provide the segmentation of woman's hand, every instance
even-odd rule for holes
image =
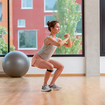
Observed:
[[[69,39],[70,37],[70,35],[69,34],[65,34],[64,37]]]
[[[59,38],[58,37],[58,42],[61,42],[63,40]]]

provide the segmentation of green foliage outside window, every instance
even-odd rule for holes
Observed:
[[[1,26],[0,27],[0,37],[1,35],[0,40],[0,55],[4,55],[8,53],[8,44],[4,42],[6,41],[1,37],[6,34],[7,34],[7,32],[5,28]],[[11,47],[10,45],[10,51],[14,51],[15,49],[16,48],[12,45]]]
[[[57,36],[62,39],[64,39],[64,34],[68,33],[69,35],[70,33],[71,43],[72,41],[72,46],[69,48],[65,47],[61,46],[63,47],[58,47],[55,53],[56,54],[79,54],[80,50],[82,50],[82,46],[80,44],[82,40],[82,36],[81,36],[77,38],[76,35],[74,35],[76,32],[77,25],[80,20],[82,16],[81,12],[77,12],[80,11],[80,6],[77,2],[76,4],[76,0],[57,0],[56,4],[57,8],[57,13],[53,13],[54,18],[60,22],[60,31],[58,35]]]

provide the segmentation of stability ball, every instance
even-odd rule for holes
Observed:
[[[8,76],[13,77],[20,77],[27,73],[27,72],[29,68],[29,60],[27,56],[27,54],[26,56],[23,52],[17,51],[11,51],[13,52],[9,52],[8,55],[7,53],[3,60],[2,65],[4,71]]]

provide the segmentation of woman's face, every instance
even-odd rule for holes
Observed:
[[[51,32],[55,33],[55,34],[59,33],[60,29],[60,24],[58,23],[56,23],[54,27],[55,28],[51,27]]]

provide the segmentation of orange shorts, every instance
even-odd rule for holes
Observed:
[[[40,57],[41,56],[36,53],[32,58],[31,66],[36,67],[38,67],[41,62],[44,61],[46,61]]]

